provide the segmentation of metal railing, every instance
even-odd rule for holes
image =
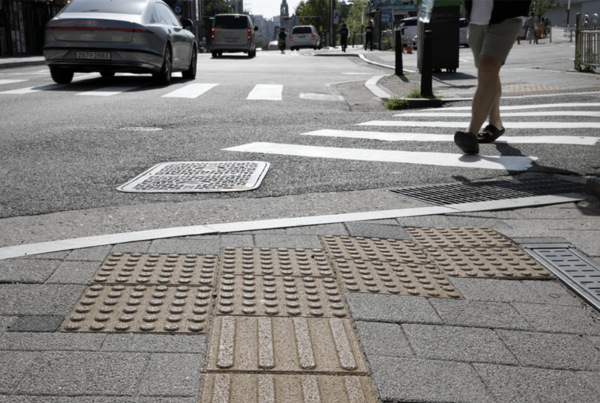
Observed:
[[[596,13],[590,18],[586,13],[582,19],[579,13],[577,17],[576,42],[575,46],[576,50],[575,61],[580,67],[583,66],[590,68],[600,67],[600,19]]]

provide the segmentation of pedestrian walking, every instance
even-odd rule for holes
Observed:
[[[472,106],[470,123],[466,131],[456,131],[454,138],[456,144],[465,154],[479,154],[479,143],[492,143],[505,132],[500,115],[501,84],[499,73],[522,27],[530,6],[531,0],[463,0],[469,21],[468,32],[468,43],[473,53],[475,65],[478,70],[478,85],[472,101]],[[489,123],[480,134],[481,128],[487,119]]]
[[[345,23],[341,25],[343,26],[342,27],[339,32],[340,34],[340,41],[343,53],[344,52],[346,52],[347,45],[348,41],[348,37],[349,31]]]
[[[527,19],[525,25],[527,31],[526,34],[526,41],[527,39],[530,45],[535,38],[536,38],[536,21],[533,11]]]
[[[369,22],[366,28],[365,29],[365,50],[369,49],[368,48],[369,42],[370,44],[370,50],[373,51],[373,29],[372,22]]]
[[[281,51],[282,55],[283,54],[285,53],[286,45],[286,39],[287,35],[285,31],[285,28],[281,27],[278,36],[278,46]]]

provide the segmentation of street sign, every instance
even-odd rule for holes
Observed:
[[[382,11],[381,18],[381,23],[383,24],[387,24],[393,21],[392,13],[388,11]]]
[[[182,14],[182,10],[181,6],[175,6],[173,9],[174,13],[177,14]]]
[[[338,24],[339,22],[339,9],[338,11],[337,9],[333,11],[333,19],[334,24]]]

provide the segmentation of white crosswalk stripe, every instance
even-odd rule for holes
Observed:
[[[162,97],[183,98],[196,98],[218,85],[219,84],[207,84],[201,83],[203,84],[190,84],[184,87],[178,89],[174,91],[162,96]]]
[[[130,91],[142,86],[117,86],[105,87],[89,91],[78,93],[74,95],[91,96],[112,96],[120,94],[124,92]]]
[[[22,82],[29,81],[27,80],[12,80],[0,79],[0,85],[7,84]]]
[[[60,88],[64,88],[67,84],[48,84],[50,85],[45,85],[33,87],[29,87],[12,90],[0,92],[0,94],[11,94],[20,95],[39,92],[44,91],[52,90]]]
[[[283,85],[275,84],[257,84],[249,94],[246,100],[264,100],[281,101],[282,97]]]
[[[567,129],[590,128],[600,128],[600,122],[503,122],[503,126],[506,128],[515,129]],[[466,128],[468,122],[442,122],[438,121],[434,122],[418,121],[371,121],[357,124],[359,126],[377,126],[400,127],[428,127],[451,128]]]
[[[594,117],[600,117],[600,112],[582,111],[540,111],[536,112],[516,112],[502,113],[502,117],[523,117],[562,116]],[[443,112],[443,110],[438,112],[414,112],[398,114],[393,116],[400,117],[471,117],[471,112]]]
[[[543,104],[521,105],[500,106],[500,111],[509,110],[537,109],[552,108],[562,108],[585,107],[600,107],[600,103],[557,103],[553,104]],[[438,112],[453,111],[470,111],[472,106],[466,106],[464,107],[446,107],[441,109],[437,108],[423,110],[425,111],[434,110]]]

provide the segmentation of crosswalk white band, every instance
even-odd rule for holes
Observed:
[[[162,97],[183,98],[196,98],[200,96],[219,84],[212,84],[202,83],[200,84],[190,84],[162,96]]]
[[[22,82],[28,81],[26,80],[7,80],[3,79],[1,80],[0,81],[0,85],[7,84]]]
[[[111,87],[105,87],[90,91],[75,94],[75,95],[92,96],[112,96],[138,88],[142,86],[113,86]]]
[[[581,107],[600,107],[600,103],[556,103],[554,104],[542,104],[520,105],[512,105],[500,106],[500,111],[509,110],[537,109],[552,108],[558,108]],[[452,111],[469,111],[473,108],[470,106],[463,107],[449,107],[441,109],[437,108],[435,110],[439,112]]]
[[[249,94],[247,98],[249,100],[264,100],[281,101],[282,97],[283,85],[275,84],[257,84]]]
[[[48,84],[50,85],[45,85],[33,87],[29,87],[12,90],[0,92],[0,94],[11,94],[20,95],[45,91],[56,89],[67,86],[64,84]]]
[[[511,117],[522,117],[563,116],[590,117],[600,117],[600,112],[588,111],[538,111],[536,112],[514,112],[502,113],[502,118]],[[397,117],[434,117],[438,118],[447,117],[470,117],[472,113],[464,112],[444,112],[443,109],[438,112],[410,112],[394,115]]]
[[[504,128],[517,129],[568,129],[591,128],[600,128],[600,122],[503,122]],[[401,127],[428,127],[451,128],[460,128],[465,129],[467,125],[467,122],[454,122],[434,121],[430,122],[420,121],[371,121],[357,124],[359,126],[387,126],[392,127],[396,126]]]

